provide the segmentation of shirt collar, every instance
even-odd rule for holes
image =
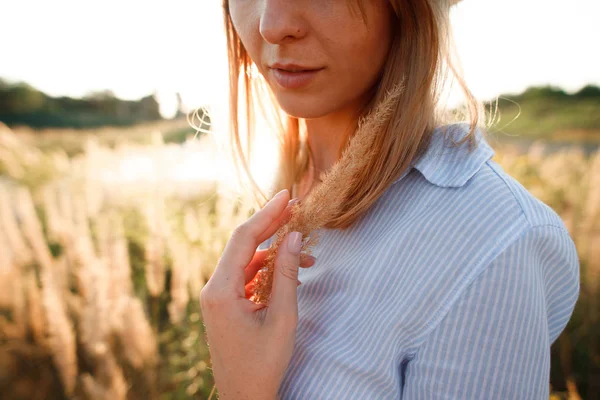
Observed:
[[[495,153],[485,139],[480,129],[476,129],[475,134],[477,146],[470,152],[468,141],[454,148],[452,141],[457,142],[468,134],[470,130],[470,125],[466,123],[457,123],[436,128],[433,132],[430,144],[423,156],[414,162],[411,168],[407,169],[394,183],[398,182],[414,168],[420,171],[423,176],[432,184],[442,187],[461,187],[481,168],[483,164],[493,157]]]

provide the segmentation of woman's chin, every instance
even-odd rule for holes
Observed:
[[[332,112],[332,110],[321,102],[313,100],[309,101],[297,99],[278,99],[278,104],[285,113],[292,117],[306,119],[313,119],[322,117]]]

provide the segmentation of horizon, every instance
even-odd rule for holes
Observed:
[[[96,91],[90,91],[81,95],[71,96],[67,94],[54,95],[47,93],[26,81],[20,80],[10,80],[0,75],[0,81],[3,81],[9,85],[19,85],[23,84],[52,98],[58,98],[65,97],[67,98],[83,100],[95,94],[107,93],[111,95],[115,98],[122,101],[131,101],[135,102],[147,97],[153,96],[155,92],[150,92],[143,94],[139,97],[133,98],[124,98],[119,96],[109,89],[100,89]],[[506,95],[517,96],[522,94],[526,91],[533,88],[550,88],[563,91],[568,95],[574,95],[586,87],[593,87],[600,88],[600,84],[592,83],[586,83],[581,86],[570,90],[560,86],[547,84],[548,85],[534,85],[525,87],[524,89],[518,92],[512,92],[500,93],[496,96],[500,96]],[[484,102],[492,101],[497,97],[495,96],[487,99],[478,99]],[[204,105],[200,105],[201,108]]]

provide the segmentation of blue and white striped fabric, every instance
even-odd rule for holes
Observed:
[[[454,149],[444,141],[443,130],[438,129],[426,154],[398,179],[357,223],[346,230],[320,229],[320,243],[314,248],[315,266],[298,272],[302,284],[298,289],[299,317],[295,350],[279,391],[280,398],[285,400],[324,399],[461,399],[549,399],[550,347],[569,320],[579,293],[579,262],[575,246],[559,216],[503,171],[491,158],[494,152],[479,132],[479,147],[469,153],[467,144]],[[449,125],[449,134],[457,141],[469,130],[466,124]]]

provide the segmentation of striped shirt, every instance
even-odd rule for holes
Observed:
[[[494,152],[478,130],[478,146],[470,153],[466,144],[453,148],[446,142],[442,129],[436,129],[426,154],[389,187],[360,220],[347,230],[320,228],[320,240],[313,253],[317,260],[313,267],[299,270],[298,305],[299,315],[295,348],[279,390],[280,398],[286,400],[323,399],[549,399],[550,347],[568,322],[579,294],[579,262],[575,246],[560,217],[549,207],[537,199],[492,160]],[[449,125],[448,135],[458,140],[468,132],[468,124]],[[268,247],[271,238],[259,247]]]

